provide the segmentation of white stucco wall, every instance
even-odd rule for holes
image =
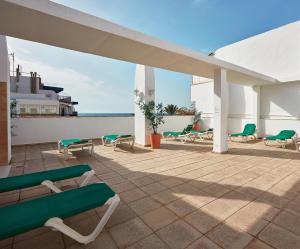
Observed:
[[[219,49],[215,52],[215,57],[253,70],[275,78],[281,81],[291,81],[300,80],[300,25],[300,21],[298,21],[275,29],[226,46]]]
[[[260,118],[261,128],[262,135],[276,133],[283,129],[293,129],[300,135],[300,81],[276,86],[261,86],[260,110],[261,112]],[[229,133],[241,131],[246,123],[253,122],[252,118],[253,108],[253,89],[250,87],[230,84],[229,101],[228,130]],[[213,84],[211,83],[192,85],[191,90],[192,101],[196,101],[196,107],[199,111],[203,111],[208,118],[207,122],[212,124],[213,94]]]
[[[283,129],[293,129],[300,135],[300,28],[300,21],[284,26],[218,49],[215,53],[215,57],[259,72],[276,78],[283,81],[294,81],[279,85],[261,86],[260,93],[260,115],[261,135],[276,133]],[[229,89],[228,133],[240,132],[246,123],[253,122],[254,102],[254,91],[252,87],[234,84],[230,84]],[[195,101],[197,109],[204,112],[212,120],[213,106],[213,83],[206,83],[206,79],[201,80],[194,76],[191,91],[192,102]]]
[[[103,135],[114,134],[134,134],[134,117],[62,117],[42,118],[14,118],[13,122],[15,126],[13,131],[16,136],[12,136],[12,145],[30,144],[51,142],[55,142],[61,139],[80,138],[99,138]],[[191,123],[192,116],[165,116],[165,123],[160,127],[159,131],[170,130],[181,131],[186,125]]]

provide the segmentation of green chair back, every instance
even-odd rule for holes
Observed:
[[[278,134],[278,138],[279,137],[283,139],[290,139],[297,133],[293,130],[283,130]]]
[[[254,124],[246,124],[244,128],[243,134],[247,136],[252,135],[255,133],[256,129],[256,125]]]
[[[193,126],[194,125],[187,125],[186,129],[185,127],[184,130],[183,129],[182,134],[186,134],[190,132],[192,130]]]

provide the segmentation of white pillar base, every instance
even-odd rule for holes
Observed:
[[[139,96],[135,96],[135,128],[134,126],[135,134],[135,142],[140,145],[146,146],[150,145],[150,141],[149,136],[152,132],[151,127],[149,127],[148,122],[139,107],[136,103],[138,102],[139,98],[143,98],[146,104],[150,101],[155,101],[155,81],[154,68],[142,65],[136,65],[135,82],[135,89],[139,94]]]
[[[227,129],[228,107],[228,84],[226,78],[226,69],[217,69],[214,73],[214,117],[213,115],[214,121],[214,131],[213,148],[213,152],[218,153],[224,153],[228,151],[228,138]]]

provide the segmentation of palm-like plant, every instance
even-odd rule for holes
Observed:
[[[135,93],[138,98],[138,100],[136,104],[138,105],[140,109],[143,113],[148,121],[149,121],[149,125],[150,125],[153,131],[153,134],[157,134],[158,128],[158,126],[164,123],[163,116],[163,111],[164,109],[162,103],[158,103],[157,106],[154,101],[150,101],[147,103],[145,103],[143,93],[142,93],[137,90],[135,90]]]
[[[164,110],[165,112],[170,115],[175,115],[178,109],[178,106],[176,105],[170,104],[168,105],[164,108]]]

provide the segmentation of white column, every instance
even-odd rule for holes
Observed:
[[[11,145],[10,110],[10,84],[9,67],[9,63],[7,45],[6,37],[1,35],[0,36],[0,93],[0,100],[1,104],[0,109],[0,165],[4,166],[9,164],[11,157]]]
[[[149,127],[148,123],[144,115],[137,104],[138,100],[142,98],[147,103],[152,100],[155,101],[155,81],[154,68],[142,65],[137,65],[135,75],[135,91],[138,92],[138,96],[135,96],[135,135],[136,143],[147,147],[150,143],[149,136],[152,132],[151,127]]]
[[[213,115],[214,121],[214,131],[213,148],[213,152],[219,153],[223,153],[228,151],[228,144],[227,137],[228,139],[227,129],[228,107],[228,85],[226,77],[226,70],[221,68],[222,69],[216,69],[214,73],[214,117]]]
[[[260,137],[261,128],[260,121],[260,93],[261,87],[259,86],[253,86],[253,123],[256,124],[257,130],[257,136]]]

